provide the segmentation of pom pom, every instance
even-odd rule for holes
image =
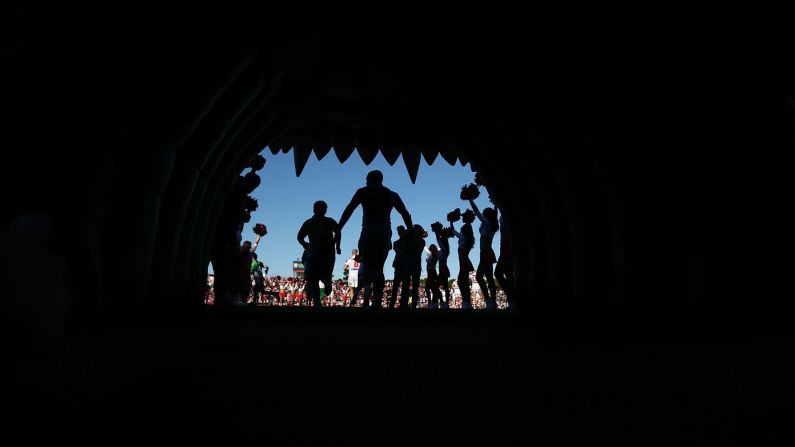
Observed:
[[[447,220],[452,223],[457,222],[461,217],[461,213],[459,208],[456,208],[455,210],[447,214]]]
[[[443,226],[440,222],[436,221],[431,224],[431,229],[434,233],[438,233],[442,231],[444,227]]]
[[[256,224],[253,230],[257,235],[262,236],[266,235],[267,234],[267,230],[266,226],[261,223],[257,223],[259,224]]]
[[[472,199],[473,200],[478,198],[480,193],[477,185],[473,184],[470,184],[463,187],[461,191],[460,198],[463,200],[468,200]]]
[[[453,230],[451,227],[447,227],[443,229],[441,233],[442,237],[447,238],[452,238],[454,235]]]
[[[243,206],[245,210],[251,211],[255,211],[258,207],[258,203],[256,199],[250,196],[245,196],[243,200]]]
[[[476,173],[475,177],[474,181],[475,180],[476,185],[481,186],[485,186],[485,185],[481,176],[479,173]]]
[[[239,193],[243,195],[250,194],[259,186],[261,182],[261,178],[257,174],[252,171],[243,176],[240,177],[239,189]]]
[[[251,163],[250,166],[254,171],[256,171],[260,170],[265,166],[266,162],[265,158],[261,155],[257,155]]]

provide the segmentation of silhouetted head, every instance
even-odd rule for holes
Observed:
[[[326,214],[327,210],[327,203],[321,200],[314,203],[313,207],[313,211],[315,215],[319,215],[323,216]]]
[[[466,224],[471,224],[475,219],[475,215],[473,211],[469,209],[468,209],[463,213],[462,214],[462,221]]]
[[[251,249],[251,242],[249,241],[244,241],[241,246],[241,249],[244,251],[250,251]]]
[[[429,247],[429,251],[434,254],[436,254],[438,252],[438,248],[435,244],[431,244]]]
[[[405,231],[406,229],[403,225],[399,225],[398,227],[397,225],[397,232],[400,237],[402,237],[405,235]]]
[[[373,170],[368,173],[366,178],[366,182],[367,186],[379,186],[383,184],[383,173],[379,170]]]
[[[492,226],[496,227],[498,226],[498,222],[497,215],[494,209],[492,208],[485,208],[482,213],[484,218],[488,220],[491,224]]]
[[[351,256],[356,256],[358,254],[358,250],[357,249],[353,249],[351,253],[353,255]]]
[[[252,253],[252,257],[254,261],[255,259],[255,262],[258,258],[256,253]]]

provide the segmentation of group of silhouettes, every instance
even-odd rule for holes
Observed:
[[[400,308],[416,308],[419,298],[422,253],[426,254],[427,275],[425,288],[429,295],[429,308],[447,307],[448,303],[442,297],[442,289],[449,301],[450,294],[448,282],[451,275],[447,263],[450,252],[449,239],[455,236],[458,240],[457,250],[460,269],[457,279],[461,291],[462,309],[472,309],[469,273],[474,270],[487,308],[497,309],[495,276],[506,295],[510,306],[513,298],[513,267],[504,224],[495,207],[480,211],[472,198],[468,199],[472,208],[462,213],[457,210],[448,214],[448,227],[434,221],[431,227],[437,241],[426,248],[425,238],[427,233],[422,226],[414,223],[400,196],[383,185],[383,175],[378,169],[368,173],[365,186],[357,190],[342,214],[339,223],[326,215],[328,205],[322,201],[314,202],[313,216],[304,222],[296,236],[304,251],[303,257],[308,298],[313,306],[321,306],[320,283],[330,288],[336,254],[341,254],[340,243],[342,230],[356,208],[361,205],[363,212],[362,228],[357,251],[345,267],[359,267],[356,275],[349,271],[349,284],[353,289],[352,304],[362,290],[367,307],[382,307],[385,277],[383,271],[390,249],[396,250],[393,265],[395,272],[394,286],[387,300],[387,307],[395,307],[400,289]],[[475,240],[472,225],[476,218],[480,221],[480,253],[478,266],[476,270],[469,258]],[[397,227],[398,239],[393,244],[390,216],[393,209],[401,215],[405,224]],[[501,226],[500,255],[498,260],[491,245],[494,237]],[[259,235],[254,245],[242,249],[250,254],[259,240]],[[454,227],[458,218],[464,222],[459,231]]]

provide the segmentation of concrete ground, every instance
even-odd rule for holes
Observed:
[[[781,435],[792,437],[790,430],[795,366],[791,331],[767,327],[690,326],[564,322],[548,316],[523,318],[503,312],[370,311],[359,309],[236,308],[206,310],[153,323],[128,322],[87,331],[51,352],[21,359],[12,365],[5,410],[6,433],[16,446],[78,443],[84,445],[217,442],[227,445],[259,443],[333,445],[566,445],[599,441],[611,445],[786,445]]]

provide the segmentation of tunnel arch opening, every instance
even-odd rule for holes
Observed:
[[[594,186],[594,167],[580,164],[573,173],[557,152],[577,145],[560,137],[567,132],[567,118],[553,107],[540,113],[551,99],[542,95],[518,109],[494,109],[478,103],[479,113],[471,113],[442,85],[440,97],[417,97],[415,103],[389,96],[373,103],[367,96],[343,99],[324,91],[305,87],[303,78],[291,74],[273,83],[263,66],[266,59],[258,51],[244,47],[220,56],[218,67],[186,89],[179,77],[195,78],[192,62],[205,66],[207,61],[187,62],[169,80],[143,123],[154,131],[150,138],[140,135],[129,144],[131,151],[154,140],[157,144],[134,156],[133,166],[124,166],[116,183],[146,217],[148,227],[135,234],[135,243],[141,247],[130,258],[136,265],[140,284],[127,290],[126,294],[146,297],[148,306],[170,312],[203,306],[212,238],[237,177],[266,146],[274,154],[292,154],[297,175],[311,155],[334,158],[343,163],[355,152],[367,163],[380,154],[392,165],[400,159],[414,178],[421,160],[462,164],[480,175],[508,224],[516,289],[528,297],[515,308],[535,312],[546,308],[589,307],[588,312],[604,304],[610,297],[591,302],[585,286],[579,296],[573,298],[572,262],[579,262],[581,272],[593,267],[593,251],[607,256],[609,262],[600,262],[588,281],[612,282],[610,251],[601,240],[590,246],[587,256],[573,260],[571,236],[581,230],[572,221],[572,210],[580,209],[605,221],[604,203],[589,203],[601,194]],[[103,278],[106,290],[131,279],[113,272]],[[138,218],[128,209],[112,207],[112,219]],[[562,185],[574,186],[572,198],[564,209]],[[152,197],[136,195],[135,184]],[[589,191],[589,198],[577,197],[581,191]],[[123,305],[109,303],[124,313]]]
[[[119,175],[111,181],[129,207],[109,205],[109,221],[139,220],[145,224],[133,231],[129,263],[136,268],[120,273],[113,271],[102,274],[103,294],[118,293],[113,284],[136,282],[117,299],[103,297],[112,312],[130,314],[123,303],[140,296],[147,302],[140,314],[179,312],[203,306],[213,238],[229,195],[241,173],[266,146],[273,153],[293,155],[298,174],[312,153],[346,162],[355,151],[365,162],[380,155],[395,165],[401,159],[415,177],[420,160],[464,164],[483,178],[509,228],[515,286],[526,298],[515,307],[522,316],[544,311],[608,312],[621,297],[613,297],[614,265],[613,249],[620,248],[611,237],[610,191],[603,188],[603,178],[611,176],[583,151],[571,119],[542,91],[522,92],[533,101],[525,104],[501,96],[489,103],[469,103],[451,94],[450,85],[432,84],[440,89],[439,96],[413,96],[411,102],[390,92],[376,101],[372,92],[345,93],[314,87],[304,77],[288,70],[275,80],[261,50],[235,46],[232,52],[219,52],[213,69],[197,77],[196,67],[208,67],[208,61],[185,59],[159,88],[140,125],[150,133],[135,133],[117,164]]]
[[[458,243],[447,219],[454,209],[461,211],[471,208],[490,216],[499,200],[493,199],[488,185],[463,156],[431,150],[421,150],[415,153],[378,147],[372,150],[356,147],[349,153],[331,147],[325,149],[294,147],[284,150],[266,147],[240,175],[241,183],[246,177],[255,175],[260,179],[251,193],[236,191],[239,197],[226,199],[238,204],[236,245],[253,240],[259,241],[258,260],[278,258],[281,265],[260,263],[251,288],[264,290],[264,295],[250,291],[247,298],[238,297],[234,303],[255,306],[309,306],[303,272],[302,248],[296,243],[296,234],[303,220],[311,216],[312,203],[317,199],[329,203],[328,217],[337,219],[355,191],[364,185],[366,173],[377,169],[385,175],[384,185],[400,195],[411,215],[411,221],[425,230],[422,246],[436,249],[446,240],[449,270],[445,288],[438,284],[439,294],[426,293],[428,269],[426,263],[428,253],[417,253],[416,266],[422,265],[420,278],[419,308],[462,308],[460,281],[466,278],[472,297],[472,309],[505,309],[509,307],[503,284],[514,290],[513,266],[509,251],[501,258],[502,234],[508,232],[509,226],[501,214],[490,244],[494,257],[489,270],[498,272],[498,279],[484,277],[478,282],[475,269],[479,264],[480,237],[473,237],[470,255],[473,271],[461,274],[456,248]],[[343,267],[351,248],[358,245],[362,209],[357,207],[343,233],[342,254],[337,256],[333,278],[333,298],[324,297],[321,305],[331,307],[349,307],[348,272]],[[395,209],[391,229],[395,245],[390,248],[383,270],[386,283],[384,298],[379,307],[415,307],[413,294],[402,304],[395,280],[401,269],[393,263],[398,244],[403,243],[394,230],[404,223]],[[261,220],[274,222],[266,235],[255,239],[254,228]],[[218,298],[213,287],[209,287],[204,303],[214,305]],[[357,306],[374,305],[361,291]],[[208,285],[218,280],[211,262]],[[433,224],[446,228],[442,237],[431,229]],[[464,199],[464,185],[468,193],[474,192],[472,203]],[[433,272],[443,266],[434,253]],[[224,224],[225,234],[231,234],[233,221]],[[300,271],[288,271],[289,265],[301,265]],[[460,231],[462,223],[459,216],[453,221]],[[474,236],[480,222],[473,217]],[[288,257],[278,251],[294,252]],[[516,303],[511,301],[511,309],[516,309]]]

